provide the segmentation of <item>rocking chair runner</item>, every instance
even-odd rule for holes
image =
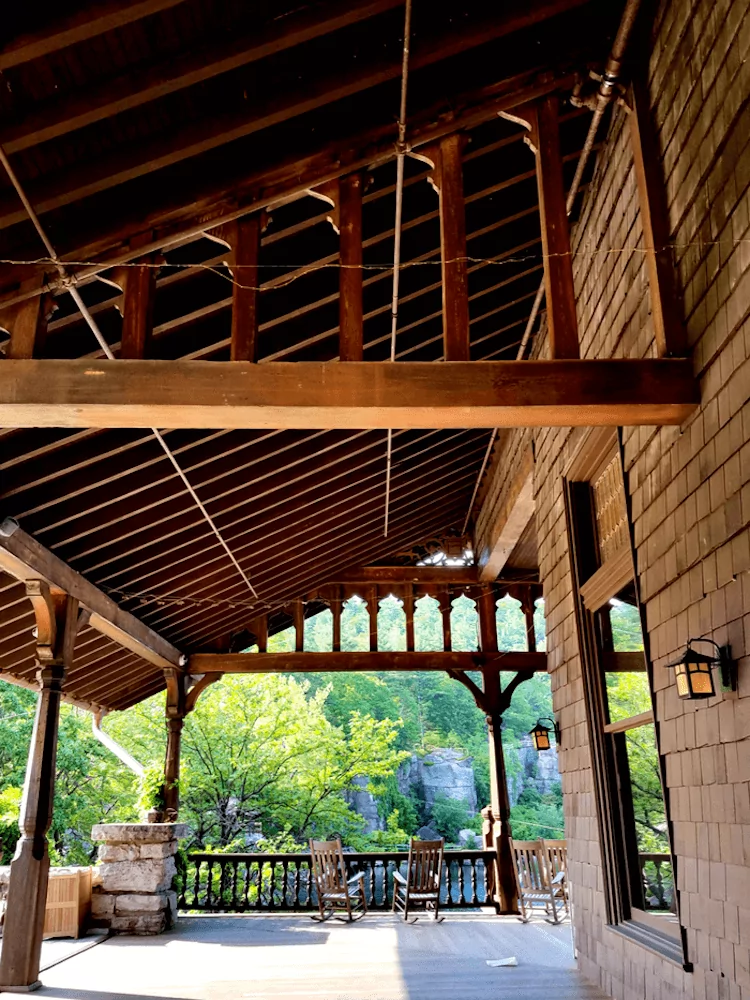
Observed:
[[[438,841],[427,841],[411,840],[406,878],[398,871],[394,871],[393,900],[393,913],[402,908],[404,921],[408,919],[410,907],[414,904],[424,905],[425,910],[432,910],[434,919],[438,921],[444,843],[442,839]]]
[[[341,841],[318,841],[310,840],[311,866],[318,899],[319,917],[312,918],[323,921],[336,914],[336,911],[345,911],[349,921],[355,920],[355,913],[361,910],[359,917],[363,916],[367,911],[365,892],[365,876],[363,871],[352,876],[347,876]]]

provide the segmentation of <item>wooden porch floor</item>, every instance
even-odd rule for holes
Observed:
[[[603,1000],[603,995],[579,976],[573,964],[570,925],[554,927],[540,921],[523,926],[517,920],[477,914],[449,915],[441,925],[422,919],[408,926],[390,916],[374,915],[352,925],[333,921],[321,926],[306,917],[182,917],[175,931],[156,938],[115,937],[42,973],[43,987],[36,995],[61,1000],[154,1000],[168,997],[183,1000],[296,1000],[307,997],[329,1000],[550,1000]],[[489,968],[485,960],[516,956],[518,968]]]

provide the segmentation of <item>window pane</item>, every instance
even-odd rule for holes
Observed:
[[[651,710],[652,706],[647,674],[626,672],[618,673],[606,673],[606,690],[610,722],[615,722],[635,716]]]
[[[652,911],[670,912],[673,907],[673,880],[658,756],[653,723],[629,731],[624,733],[634,828],[631,833],[637,846],[640,882],[643,899],[633,901],[637,907]]]
[[[640,616],[638,608],[617,598],[613,598],[609,605],[609,616],[613,648],[615,652],[634,652],[643,650],[643,640]]]

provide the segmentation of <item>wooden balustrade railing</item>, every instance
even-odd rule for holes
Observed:
[[[667,853],[639,853],[639,860],[642,882],[644,890],[644,905],[646,910],[653,911],[673,911],[674,889],[674,881],[671,856]]]
[[[317,909],[317,899],[311,874],[309,853],[262,854],[258,853],[246,854],[193,853],[178,857],[178,909],[183,911],[238,912],[311,911]],[[495,856],[492,851],[472,850],[446,851],[441,884],[441,906],[445,908],[470,908],[492,904],[488,901],[487,884],[488,872]],[[409,852],[373,852],[344,854],[348,873],[364,872],[368,909],[390,911],[393,895],[393,871],[398,870],[405,874]]]

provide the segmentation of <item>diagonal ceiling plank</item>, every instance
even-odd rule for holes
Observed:
[[[218,148],[226,144],[398,78],[402,72],[400,62],[386,60],[363,70],[355,65],[338,76],[325,77],[290,95],[270,95],[256,105],[253,112],[231,112],[156,138],[121,149],[86,166],[79,164],[69,170],[57,172],[53,180],[44,180],[28,187],[27,193],[37,213],[44,214]],[[411,59],[412,72],[430,66],[493,40],[539,23],[559,13],[585,4],[589,0],[533,0],[522,12],[515,11],[489,17],[462,30],[425,41]],[[25,216],[12,198],[0,204],[0,227],[7,227],[23,220]]]
[[[185,0],[142,0],[135,2],[128,0],[111,0],[111,2],[91,4],[60,20],[50,28],[18,37],[0,50],[0,71],[20,65],[94,37],[178,5]]]
[[[357,4],[342,0],[327,7],[315,6],[272,22],[261,29],[234,39],[225,37],[200,51],[187,53],[166,63],[162,60],[117,77],[93,90],[89,88],[46,104],[35,113],[25,115],[17,124],[4,127],[0,133],[0,141],[6,153],[12,154],[137,107],[347,26],[377,15],[402,4],[402,0],[361,0]]]

